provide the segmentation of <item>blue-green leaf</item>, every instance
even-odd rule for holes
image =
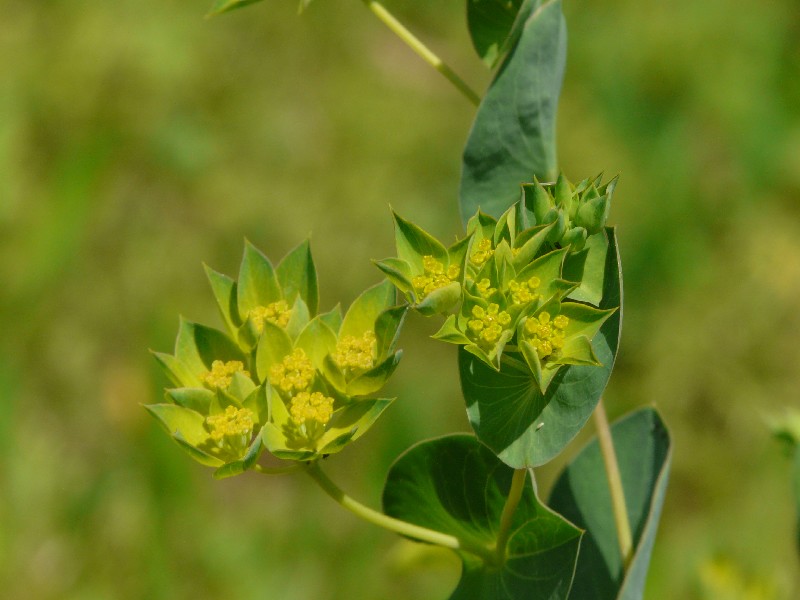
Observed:
[[[566,58],[566,27],[559,0],[550,0],[533,12],[525,21],[516,44],[506,57],[479,107],[463,156],[460,202],[461,215],[465,221],[479,209],[498,217],[520,197],[520,185],[535,176],[551,181],[557,174],[555,129],[556,113]]]
[[[503,560],[498,560],[493,549],[496,545],[500,519],[511,484],[513,472],[471,435],[455,434],[418,444],[399,457],[389,471],[383,494],[383,506],[386,514],[420,526],[457,537],[465,548],[458,551],[463,563],[462,577],[450,600],[566,600],[570,587],[582,532],[539,502],[531,485],[525,485],[511,525],[511,533]]]
[[[634,553],[627,573],[623,573],[623,566],[603,460],[597,440],[593,440],[567,467],[554,486],[549,505],[577,526],[587,530],[579,557],[575,583],[571,597],[577,600],[588,598],[599,600],[640,600],[643,596],[645,580],[667,484],[671,453],[671,444],[668,432],[655,409],[647,408],[638,411],[613,424],[611,431],[620,470],[628,515],[633,536]]]

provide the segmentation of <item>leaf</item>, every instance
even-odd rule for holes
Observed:
[[[153,404],[144,406],[162,425],[170,435],[180,432],[185,440],[193,445],[201,444],[208,438],[208,434],[204,427],[205,417],[194,410],[173,404]]]
[[[454,281],[444,286],[436,289],[427,294],[423,300],[412,307],[424,316],[431,316],[439,314],[444,314],[456,306],[461,299],[462,291],[462,285],[458,282]]]
[[[246,363],[246,358],[236,344],[226,335],[220,331],[203,325],[191,322],[181,318],[175,349],[175,357],[184,363],[195,375],[199,375],[210,369],[214,360],[219,360],[225,362],[234,360]]]
[[[364,396],[376,392],[384,386],[397,367],[402,356],[402,349],[388,356],[384,361],[360,375],[346,385],[345,393],[350,396]]]
[[[235,335],[237,330],[242,324],[238,314],[237,301],[236,282],[228,276],[217,272],[206,265],[203,265],[224,322],[231,334]]]
[[[497,562],[492,550],[496,544],[500,519],[511,484],[513,472],[472,436],[457,433],[415,445],[398,458],[390,469],[383,493],[384,512],[390,516],[430,529],[457,537],[462,541],[462,548],[472,549],[484,559],[466,550],[458,550],[463,564],[462,577],[450,600],[545,600],[566,599],[569,590],[582,532],[539,502],[531,485],[526,485],[512,521],[505,559],[501,567],[488,561]]]
[[[671,442],[668,432],[656,411],[646,407],[615,423],[612,427],[612,436],[619,465],[634,544],[634,554],[627,575],[623,575],[621,558],[608,485],[602,456],[596,439],[586,446],[568,466],[556,482],[549,502],[550,506],[579,527],[586,529],[586,534],[579,557],[572,597],[576,600],[587,598],[602,600],[637,600],[643,597],[645,579],[666,489],[671,456]]]
[[[398,258],[409,264],[414,272],[423,273],[423,256],[429,255],[438,260],[446,263],[448,254],[446,249],[439,241],[416,225],[393,213],[395,224],[395,239]]]
[[[214,392],[203,388],[196,388],[186,387],[165,390],[167,398],[175,404],[194,411],[202,415],[208,414],[210,405],[214,396]]]
[[[316,315],[319,303],[319,296],[317,274],[310,248],[309,240],[305,240],[285,256],[276,268],[276,275],[284,298],[288,304],[292,305],[298,295],[303,299],[311,316]]]
[[[214,16],[250,5],[262,1],[260,0],[217,0],[210,11],[206,16],[209,17]]]
[[[281,361],[292,352],[293,346],[291,340],[286,332],[279,326],[265,320],[263,324],[264,329],[258,344],[256,355],[256,367],[257,375],[260,381],[266,381],[268,378],[269,370],[272,365]]]
[[[603,290],[603,285],[605,274],[606,256],[609,243],[605,231],[588,237],[585,246],[580,252],[567,254],[563,269],[563,277],[570,281],[581,282],[580,286],[569,294],[569,298],[597,305],[601,301]]]
[[[244,320],[250,311],[259,306],[266,306],[281,299],[281,291],[273,268],[268,258],[246,239],[243,257],[240,267],[237,290],[237,303],[240,316]]]
[[[381,313],[376,320],[375,324],[376,346],[376,354],[380,358],[393,352],[396,346],[400,330],[407,314],[409,308],[405,305],[401,305],[386,310]]]
[[[164,353],[152,351],[151,352],[163,371],[174,384],[181,387],[185,386],[190,387],[198,387],[202,384],[199,379],[188,366],[174,356]]]
[[[497,217],[520,198],[520,185],[535,176],[548,180],[554,179],[557,173],[555,131],[556,113],[565,64],[566,50],[566,27],[559,0],[550,0],[530,15],[525,22],[518,41],[506,57],[480,105],[463,154],[460,194],[460,211],[464,221],[479,209]]]
[[[296,346],[302,348],[311,361],[314,367],[321,370],[325,357],[336,350],[337,336],[325,322],[319,316],[312,319],[300,333],[296,341]]]
[[[366,331],[374,331],[375,324],[379,316],[386,310],[395,304],[395,289],[391,282],[386,280],[366,290],[354,300],[344,317],[339,336],[349,335],[360,338]]]
[[[479,439],[493,450],[505,463],[514,468],[531,467],[544,464],[560,452],[578,433],[590,416],[604,390],[612,370],[617,350],[621,321],[621,288],[619,260],[614,230],[608,229],[609,246],[606,258],[604,293],[600,304],[602,308],[620,308],[605,321],[592,341],[592,349],[602,366],[566,366],[559,370],[543,395],[533,375],[529,371],[503,363],[499,372],[493,370],[471,354],[459,348],[459,367],[463,394],[466,402],[469,420]],[[508,357],[524,363],[522,356],[507,353]]]
[[[473,45],[480,58],[491,68],[495,65],[508,38],[523,0],[467,0],[467,24]]]

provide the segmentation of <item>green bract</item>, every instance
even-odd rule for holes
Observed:
[[[469,237],[461,240],[448,248],[422,229],[393,213],[395,225],[395,238],[398,257],[376,261],[376,265],[404,295],[411,306],[425,316],[447,313],[460,302],[463,279],[464,263],[469,242]]]
[[[270,403],[271,422],[264,427],[264,443],[271,452],[280,458],[306,460],[337,452],[364,433],[391,401],[387,399],[359,399],[355,397],[374,393],[383,386],[398,364],[402,352],[395,350],[397,335],[407,308],[394,306],[395,295],[393,287],[388,281],[364,291],[353,303],[342,321],[338,309],[310,321],[294,340],[279,326],[268,322],[259,344],[256,356],[258,377],[268,381],[273,391]]]
[[[217,476],[234,475],[254,466],[264,446],[279,458],[311,460],[340,450],[363,434],[392,400],[362,398],[381,389],[398,364],[401,354],[395,345],[407,308],[395,305],[395,289],[388,280],[365,291],[353,303],[343,320],[339,308],[314,317],[318,304],[317,277],[307,240],[289,253],[275,269],[263,254],[247,241],[238,282],[205,268],[229,334],[181,319],[174,355],[155,353],[157,359],[176,388],[166,390],[167,403],[147,407],[180,445],[202,464],[218,467]]]
[[[266,392],[247,369],[247,359],[231,339],[221,332],[181,319],[174,355],[155,353],[156,358],[170,379],[179,387],[166,390],[166,398],[170,403],[150,405],[146,407],[176,441],[202,464],[218,467],[217,475],[234,474],[252,466],[261,451],[260,431],[268,416]]]
[[[249,352],[256,346],[266,321],[280,326],[294,338],[316,313],[319,301],[316,271],[307,239],[294,249],[274,269],[268,258],[246,240],[238,282],[206,266],[206,271],[224,322],[243,351]]]
[[[601,233],[606,224],[612,195],[617,181],[616,177],[605,184],[601,183],[602,175],[592,179],[585,179],[576,185],[572,184],[561,174],[555,184],[549,183],[543,184],[537,181],[522,185],[528,216],[532,224],[554,224],[556,232],[554,240],[562,247],[570,246],[571,252],[581,252],[588,237]]]
[[[571,302],[560,302],[554,298],[519,321],[518,332],[518,346],[542,392],[545,393],[549,384],[560,368],[566,365],[579,365],[600,366],[601,364],[592,348],[591,341],[605,321],[617,309],[601,310],[587,305]]]

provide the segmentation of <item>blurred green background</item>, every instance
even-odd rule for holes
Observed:
[[[303,477],[268,478],[251,474],[218,483],[169,440],[139,405],[159,401],[164,383],[146,349],[171,350],[178,315],[221,326],[200,262],[235,275],[245,235],[276,260],[311,232],[320,272],[324,308],[350,300],[380,277],[369,261],[394,254],[388,205],[445,239],[460,232],[456,202],[461,153],[474,108],[387,31],[359,2],[319,1],[298,18],[294,0],[271,0],[217,19],[203,20],[206,3],[188,0],[47,0],[5,0],[0,31],[0,580],[1,596],[14,599],[237,598],[288,600],[445,598],[459,575],[456,561],[378,530],[345,513]],[[625,275],[626,316],[620,356],[606,400],[611,415],[655,403],[672,429],[675,445],[673,470],[646,595],[646,599],[792,599],[800,596],[789,466],[762,420],[800,397],[800,13],[794,0],[736,7],[722,0],[658,2],[610,0],[600,3],[568,2],[569,62],[559,121],[560,164],[570,178],[621,173],[611,220],[618,224]],[[377,506],[383,477],[394,456],[419,439],[468,428],[456,377],[454,348],[427,339],[437,325],[414,316],[402,336],[405,357],[390,389],[400,399],[364,439],[328,463],[329,474],[355,496]],[[396,0],[387,4],[478,90],[489,80],[468,42],[462,2]],[[555,463],[538,474],[545,489],[559,467]]]

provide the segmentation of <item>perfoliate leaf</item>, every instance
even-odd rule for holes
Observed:
[[[457,551],[463,562],[462,577],[450,600],[566,600],[569,591],[582,532],[539,502],[531,485],[525,485],[510,527],[511,533],[504,556],[499,561],[494,551],[501,515],[511,485],[513,470],[502,464],[492,453],[472,436],[456,434],[417,444],[399,457],[390,469],[383,494],[384,512],[390,516],[458,538],[464,549]]]
[[[655,410],[646,407],[613,424],[611,432],[620,471],[628,516],[633,536],[634,552],[628,571],[624,574],[603,457],[596,439],[583,449],[567,467],[554,486],[549,505],[579,527],[586,529],[586,538],[580,552],[573,591],[573,598],[590,598],[600,600],[638,600],[643,597],[645,580],[667,484],[671,453],[671,444],[668,432]]]
[[[480,105],[464,152],[460,193],[461,216],[465,220],[480,208],[489,214],[499,216],[519,198],[519,185],[535,176],[549,180],[555,179],[557,172],[555,133],[555,121],[566,57],[566,28],[559,0],[549,0],[527,17],[512,52],[508,53]]]
[[[467,23],[473,45],[480,58],[491,68],[496,64],[506,40],[510,33],[522,0],[467,0]]]

